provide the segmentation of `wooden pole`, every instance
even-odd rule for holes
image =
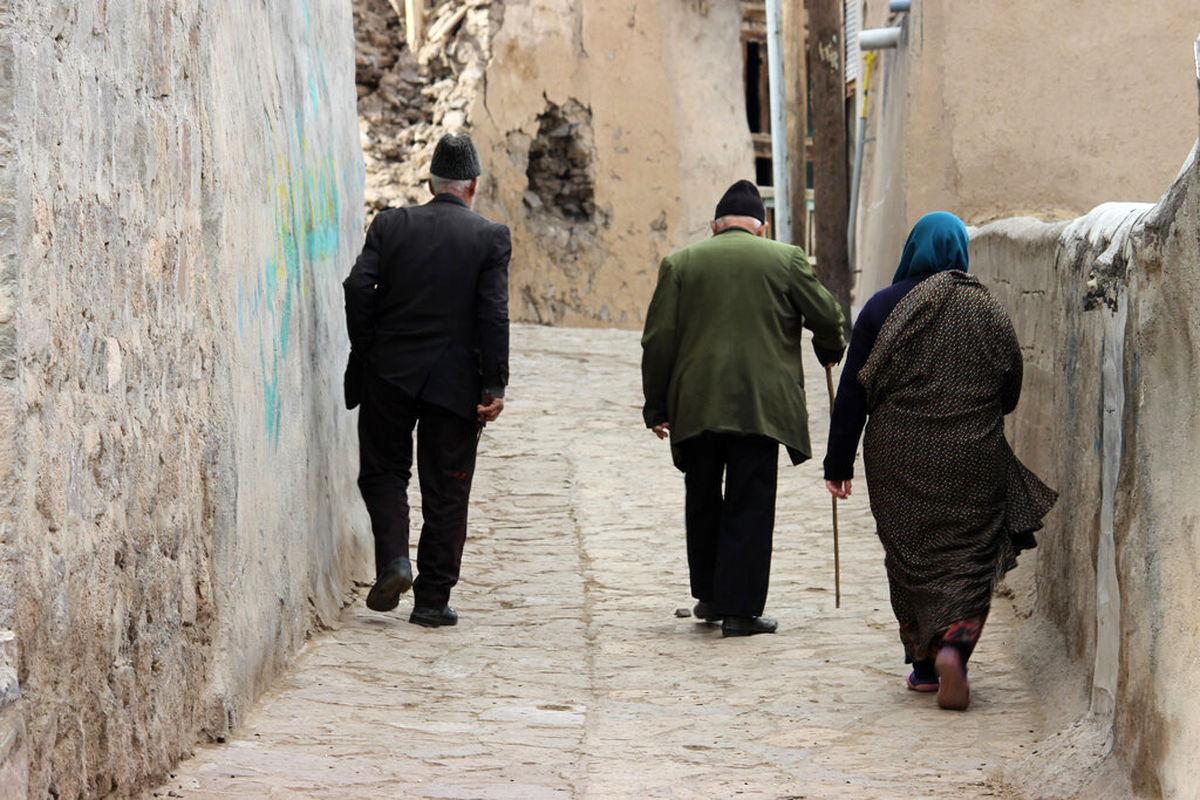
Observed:
[[[849,204],[848,146],[844,68],[845,49],[842,0],[805,0],[809,26],[808,53],[813,121],[813,148],[815,219],[815,255],[819,277],[842,305],[848,331],[850,322],[849,308],[851,281],[846,238]]]
[[[787,119],[788,165],[792,236],[791,243],[805,247],[809,244],[806,240],[807,198],[808,79],[804,6],[801,1],[783,2],[784,100],[788,109]]]
[[[832,518],[835,572],[835,608],[840,608],[840,563],[839,540],[837,508],[837,496],[831,496],[832,504]],[[829,398],[830,413],[832,417],[835,396],[832,374],[832,366],[825,365]]]
[[[411,52],[416,53],[424,41],[424,21],[425,0],[404,0],[405,11],[406,43]]]

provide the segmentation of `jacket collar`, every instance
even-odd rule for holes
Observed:
[[[752,236],[756,236],[753,232],[743,227],[735,225],[730,225],[713,235],[717,236],[735,231],[739,232],[746,233]]]
[[[456,195],[449,193],[441,193],[434,196],[430,203],[449,203],[456,204],[464,208],[468,207],[466,203]]]

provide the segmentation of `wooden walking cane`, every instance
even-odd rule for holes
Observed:
[[[835,608],[840,608],[840,559],[837,509],[837,497],[831,495],[832,505],[832,516],[835,571]],[[825,365],[829,398],[830,414],[832,416],[835,397],[831,365]]]

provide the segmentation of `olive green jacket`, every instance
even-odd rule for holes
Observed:
[[[656,290],[648,309],[642,341],[643,413],[647,428],[669,421],[675,464],[681,466],[678,444],[705,431],[764,435],[786,445],[794,465],[811,457],[801,358],[802,326],[812,330],[815,353],[822,364],[839,362],[845,347],[841,306],[815,277],[803,249],[758,237],[740,228],[729,228],[711,238],[672,254],[661,262]]]

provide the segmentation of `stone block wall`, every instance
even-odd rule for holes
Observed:
[[[1047,621],[1056,635],[1030,643],[1031,673],[1053,700],[1072,693],[1072,680],[1049,668],[1058,655],[1050,648],[1061,642],[1084,684],[1074,724],[1051,734],[1040,755],[1012,773],[1019,783],[1028,772],[1070,774],[1050,781],[1068,797],[1192,797],[1200,794],[1193,755],[1200,744],[1200,708],[1191,700],[1200,675],[1200,614],[1194,601],[1200,591],[1200,480],[1194,467],[1200,422],[1195,406],[1200,387],[1200,171],[1194,152],[1158,204],[1106,204],[1071,222],[1049,224],[1030,219],[1005,219],[972,232],[971,269],[1000,296],[1012,313],[1026,358],[1026,392],[1009,428],[1015,451],[1062,493],[1034,555],[1017,573],[1018,595],[1035,627]]]
[[[340,408],[340,372],[346,350],[339,284],[361,243],[363,182],[354,88],[354,38],[348,6],[327,0],[286,3],[200,3],[183,0],[0,0],[0,519],[0,627],[14,631],[29,797],[123,796],[164,772],[202,736],[216,737],[232,726],[319,621],[334,618],[350,573],[366,567],[366,523],[355,493],[351,417]],[[10,718],[10,686],[4,685],[0,725]],[[0,781],[21,764],[6,756]]]

